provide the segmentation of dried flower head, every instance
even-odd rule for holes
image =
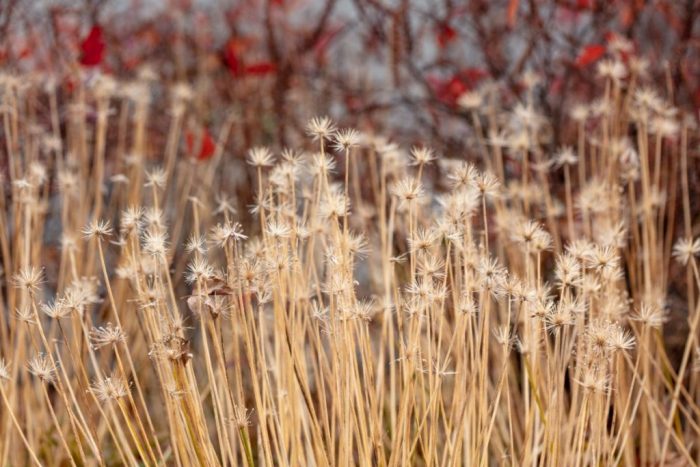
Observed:
[[[591,368],[585,369],[581,378],[574,380],[579,384],[580,384],[585,391],[593,393],[606,394],[610,388],[609,384],[609,380],[607,376]]]
[[[165,259],[167,251],[167,236],[165,232],[150,230],[145,232],[142,238],[142,243],[144,251],[153,257],[163,259]]]
[[[261,146],[252,148],[248,151],[247,162],[250,165],[256,167],[271,167],[274,163],[274,158],[269,148]]]
[[[213,242],[222,248],[229,242],[237,242],[249,238],[243,234],[242,226],[237,222],[228,221],[222,224],[217,224],[212,230],[210,236],[212,242]]]
[[[207,249],[205,236],[192,234],[189,238],[185,244],[185,250],[189,253],[196,253],[200,255],[206,254]]]
[[[636,315],[632,319],[641,323],[651,328],[660,328],[667,320],[667,312],[663,307],[653,303],[645,302],[641,304]]]
[[[64,304],[63,300],[59,299],[49,303],[42,303],[40,308],[46,315],[53,319],[60,319],[65,317],[71,313],[72,309],[68,307]]]
[[[430,163],[436,159],[434,152],[431,148],[423,147],[416,147],[414,146],[411,150],[411,165],[420,166],[426,165]]]
[[[347,151],[351,148],[359,145],[360,141],[360,133],[353,129],[341,129],[336,132],[333,136],[334,143],[333,147],[338,151]]]
[[[308,123],[306,128],[307,132],[314,140],[314,141],[327,139],[333,134],[335,130],[335,126],[332,121],[329,117],[323,116],[325,117],[315,117],[311,119]]]
[[[578,158],[572,147],[568,146],[564,146],[559,149],[555,154],[555,161],[558,166],[574,165],[578,162]]]
[[[90,332],[90,339],[93,349],[97,350],[102,347],[115,345],[117,344],[126,342],[126,335],[120,326],[115,326],[111,323],[107,323],[107,325],[105,326],[94,327]]]
[[[399,198],[401,204],[411,204],[416,202],[425,195],[421,184],[412,177],[408,177],[400,180],[393,185],[390,192],[395,196]]]
[[[164,168],[158,167],[150,171],[146,172],[146,180],[145,187],[153,187],[163,189],[165,186],[167,178],[167,174]]]
[[[485,172],[478,175],[474,181],[475,186],[484,197],[497,197],[499,193],[500,185],[500,181],[492,174],[488,172]]]
[[[234,412],[233,421],[239,428],[247,427],[251,425],[251,418],[253,410],[244,407],[239,405],[234,405]]]
[[[556,282],[561,288],[570,287],[577,287],[581,285],[582,276],[581,275],[581,267],[579,262],[575,257],[568,253],[559,256],[556,261],[555,272]]]
[[[673,256],[680,264],[686,265],[696,256],[700,253],[700,238],[693,239],[691,238],[679,238],[676,242],[673,248]]]
[[[266,229],[266,233],[274,239],[279,240],[287,238],[292,234],[292,230],[289,226],[282,222],[274,221],[275,220],[268,222]]]
[[[40,353],[29,359],[27,366],[30,373],[46,383],[54,383],[56,376],[56,367],[49,357],[45,353]]]
[[[35,294],[39,291],[44,280],[42,270],[34,266],[29,266],[31,267],[21,269],[13,278],[13,282],[16,287],[25,290],[31,294]]]
[[[113,231],[108,220],[99,220],[95,219],[88,224],[82,231],[84,237],[90,239],[95,238],[101,241],[102,240],[112,235]]]
[[[120,223],[120,227],[123,234],[126,234],[139,231],[141,227],[141,221],[144,214],[142,207],[130,206],[124,210],[121,214]]]
[[[201,284],[210,279],[214,276],[214,268],[204,259],[200,258],[195,260],[189,264],[185,278],[187,283],[192,284],[198,283]]]
[[[129,394],[129,388],[126,382],[120,377],[114,374],[112,375],[96,381],[93,384],[90,388],[90,391],[101,401],[107,401],[116,400],[125,397]]]

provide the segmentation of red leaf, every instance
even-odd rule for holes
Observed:
[[[65,79],[64,83],[65,89],[68,94],[72,94],[74,91],[76,87],[76,83],[74,79],[74,78],[70,77],[70,76]]]
[[[443,79],[433,76],[428,76],[428,81],[433,89],[438,100],[448,105],[452,106],[456,105],[457,100],[463,93],[475,88],[478,84],[487,74],[484,70],[477,68],[466,68],[448,78]]]
[[[619,21],[621,25],[625,28],[630,27],[634,21],[635,16],[636,14],[634,9],[632,5],[628,4],[625,4],[620,7],[618,14]]]
[[[240,76],[243,72],[243,64],[240,55],[241,43],[235,39],[230,39],[227,43],[224,50],[224,60],[229,70],[234,77]]]
[[[598,44],[590,44],[585,46],[578,56],[576,60],[576,64],[579,68],[583,68],[588,66],[594,63],[600,59],[604,55],[606,50],[605,46]]]
[[[507,23],[509,28],[513,28],[516,22],[517,18],[517,13],[519,4],[519,0],[510,0],[508,5],[507,14]]]
[[[190,156],[202,161],[207,160],[213,156],[216,148],[215,142],[209,132],[203,127],[199,135],[195,135],[193,131],[187,131],[185,137],[186,149]]]
[[[105,46],[102,35],[102,28],[96,24],[91,29],[87,37],[81,42],[80,47],[81,52],[80,63],[85,66],[95,66],[100,64],[104,58]]]
[[[30,47],[25,47],[19,51],[18,56],[19,60],[27,58],[31,56],[33,51]]]
[[[260,62],[255,62],[249,65],[245,66],[244,70],[245,74],[254,75],[258,76],[270,74],[276,72],[276,65],[269,61],[258,61]]]
[[[465,92],[469,90],[469,87],[461,80],[458,77],[454,76],[446,83],[445,90],[446,96],[448,96],[451,101],[456,101],[457,98]]]
[[[441,22],[438,26],[436,34],[436,38],[438,43],[441,48],[445,47],[457,37],[457,31],[446,22]]]

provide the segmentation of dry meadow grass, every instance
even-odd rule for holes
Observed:
[[[692,217],[688,162],[689,141],[697,141],[695,120],[680,112],[643,81],[644,62],[609,59],[597,65],[601,95],[589,105],[574,106],[564,118],[579,130],[571,145],[551,151],[543,144],[548,123],[526,91],[522,102],[503,107],[488,85],[461,95],[458,102],[477,130],[478,163],[421,147],[405,148],[367,130],[339,129],[322,116],[308,121],[307,139],[295,148],[250,147],[243,170],[253,205],[242,203],[230,182],[232,162],[223,149],[239,123],[236,113],[225,118],[210,141],[187,128],[186,118],[198,96],[186,83],[169,87],[167,109],[153,105],[149,78],[117,82],[106,75],[79,81],[70,96],[34,76],[4,74],[0,79],[4,196],[0,198],[0,248],[3,272],[0,306],[0,465],[315,465],[319,466],[490,465],[696,465],[700,459],[698,256],[700,244]],[[664,332],[672,280],[681,285],[674,297],[688,323],[676,335],[678,356],[671,359]],[[155,115],[168,120],[167,132],[155,140],[148,124]]]

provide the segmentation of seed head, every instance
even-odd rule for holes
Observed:
[[[556,262],[555,273],[556,280],[562,289],[566,287],[578,287],[581,283],[581,267],[579,262],[572,255],[567,253],[558,257]]]
[[[129,389],[127,383],[120,377],[114,374],[110,376],[94,382],[90,389],[100,401],[107,401],[119,399],[125,397],[129,394]]]
[[[105,346],[110,346],[126,342],[126,335],[119,326],[115,326],[111,323],[107,323],[107,326],[94,327],[90,332],[90,338],[93,349],[97,350],[98,349]]]
[[[141,227],[141,220],[143,216],[143,209],[139,207],[132,206],[127,208],[121,213],[120,226],[122,233],[126,234],[131,232],[138,231]]]
[[[41,304],[41,310],[48,316],[53,319],[60,319],[65,317],[70,314],[72,310],[64,304],[63,300],[60,299],[50,303],[45,303]]]
[[[191,263],[189,265],[185,278],[187,283],[191,284],[198,283],[202,284],[214,276],[214,269],[205,259],[196,259]]]
[[[411,150],[411,159],[412,157],[411,165],[420,166],[427,165],[437,158],[436,157],[432,149],[425,147],[413,147]]]
[[[282,239],[287,238],[291,235],[292,231],[290,227],[284,223],[272,220],[274,221],[267,222],[266,231],[268,235],[275,239]]]
[[[251,421],[252,409],[248,409],[244,407],[239,405],[234,405],[234,413],[233,420],[237,426],[241,428],[246,427],[251,425]]]
[[[346,151],[353,147],[358,146],[360,142],[360,133],[353,129],[343,129],[337,131],[333,136],[334,144],[334,148],[338,151]]]
[[[424,192],[421,184],[411,177],[407,177],[395,183],[392,188],[391,191],[393,195],[398,197],[402,203],[412,204],[424,196]]]
[[[573,165],[578,162],[578,158],[572,147],[568,146],[564,146],[559,149],[555,155],[555,161],[558,166]]]
[[[335,131],[335,126],[332,121],[329,117],[323,116],[325,117],[315,117],[311,119],[307,125],[306,129],[308,134],[312,137],[314,141],[326,139],[330,137]]]
[[[92,220],[82,231],[84,237],[90,239],[95,238],[101,241],[102,240],[112,235],[113,231],[108,220]]]
[[[252,148],[248,151],[247,162],[250,165],[256,167],[268,167],[274,165],[274,158],[270,150],[267,147],[260,146]]]
[[[575,381],[582,386],[585,391],[593,393],[606,394],[609,389],[609,381],[606,375],[599,375],[598,372],[593,369],[585,369],[581,379],[576,379]]]
[[[41,285],[44,281],[43,276],[43,271],[35,266],[30,266],[30,267],[21,269],[14,277],[13,280],[15,287],[26,290],[32,295],[37,293],[40,289]]]
[[[192,234],[188,240],[185,245],[185,249],[188,253],[192,253],[196,252],[201,255],[207,252],[207,250],[205,237],[202,235],[198,235]]]
[[[211,240],[217,244],[222,248],[229,242],[238,242],[248,238],[243,232],[241,225],[237,222],[228,221],[222,224],[218,224],[211,230]]]
[[[56,367],[45,353],[39,353],[29,360],[27,366],[30,373],[46,383],[52,383],[55,381],[56,373]]]
[[[166,183],[167,175],[164,169],[160,167],[158,167],[146,173],[146,178],[147,180],[145,184],[146,187],[155,187],[160,189],[164,188]]]
[[[218,193],[216,197],[216,209],[214,210],[214,214],[236,214],[236,210],[233,199],[229,197],[222,193]]]
[[[477,188],[484,197],[497,197],[499,193],[500,185],[500,181],[492,174],[488,172],[483,173],[478,175],[474,182]]]
[[[667,315],[666,310],[662,307],[652,303],[644,302],[641,305],[636,315],[632,319],[641,323],[646,326],[653,328],[660,328],[667,320]]]
[[[696,256],[700,253],[700,238],[693,239],[691,238],[680,238],[675,244],[673,248],[673,256],[680,264],[686,265]]]
[[[621,351],[625,352],[634,349],[635,345],[635,338],[630,331],[624,329],[618,325],[611,326],[609,342],[610,347],[614,352]]]

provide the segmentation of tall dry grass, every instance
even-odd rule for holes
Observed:
[[[170,108],[153,108],[149,80],[118,83],[102,75],[65,96],[41,80],[5,75],[1,79],[5,193],[0,212],[0,249],[4,274],[0,314],[1,381],[0,453],[2,465],[512,465],[696,465],[700,459],[697,354],[700,239],[694,238],[688,182],[688,150],[698,131],[694,123],[642,82],[643,63],[605,62],[598,69],[604,92],[596,102],[570,109],[579,131],[571,147],[547,148],[548,123],[528,98],[511,108],[503,108],[489,86],[462,96],[460,104],[476,129],[477,165],[418,146],[407,152],[380,135],[337,128],[329,118],[312,118],[303,146],[274,152],[266,147],[251,148],[246,157],[256,203],[245,213],[228,175],[232,161],[224,149],[238,122],[234,114],[221,124],[212,158],[199,162],[182,154],[187,115],[197,97],[185,84],[172,87]],[[672,271],[681,271],[689,324],[674,366],[663,335]],[[167,109],[170,127],[157,145],[148,122]]]

